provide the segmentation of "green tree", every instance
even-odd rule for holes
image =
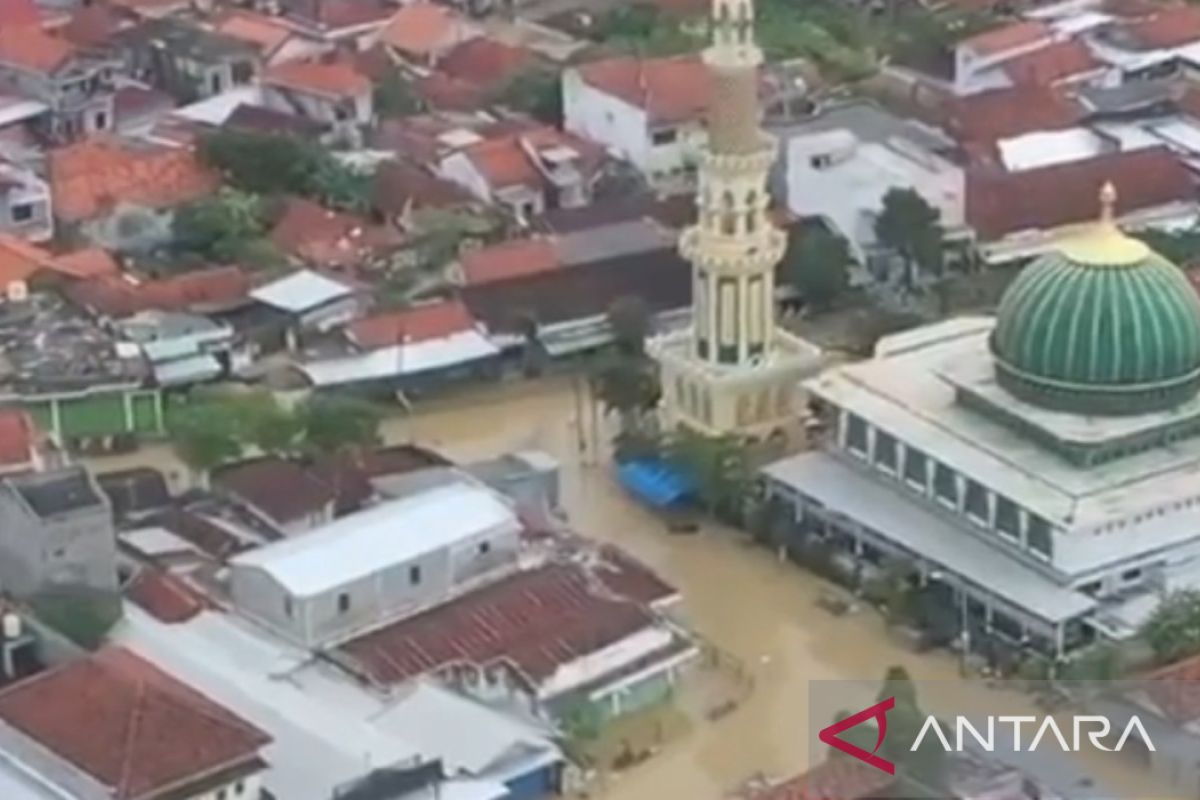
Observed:
[[[1169,663],[1200,652],[1200,590],[1180,590],[1167,595],[1143,627],[1140,633],[1152,650],[1157,660],[1163,663]]]
[[[636,296],[623,296],[614,301],[607,312],[607,320],[613,332],[616,347],[622,354],[633,357],[642,357],[645,353],[645,342],[651,332],[652,314],[648,305],[643,298]]]
[[[179,210],[173,221],[173,235],[177,246],[184,250],[197,253],[212,261],[220,263],[231,263],[237,250],[246,242],[262,236],[265,228],[263,204],[257,195],[224,186],[216,195],[186,205]]]
[[[897,765],[897,773],[901,778],[914,782],[923,788],[937,788],[941,786],[945,759],[945,752],[935,737],[926,736],[917,751],[910,750],[928,716],[920,707],[915,686],[906,669],[900,666],[892,666],[887,669],[877,700],[881,701],[890,697],[895,697],[895,706],[888,716],[889,733],[881,748],[881,755]]]
[[[559,74],[539,66],[520,71],[502,86],[495,95],[495,101],[509,108],[526,113],[547,124],[557,126],[561,124],[563,117],[562,96]]]
[[[169,419],[168,433],[174,450],[184,463],[202,476],[221,464],[238,459],[243,454],[243,447],[234,426],[229,423],[228,408],[218,403],[200,402],[191,404],[173,411]]]
[[[316,454],[329,454],[376,445],[380,441],[379,431],[382,415],[380,409],[372,403],[352,397],[328,395],[314,395],[297,408],[297,412],[303,445],[309,452]]]
[[[804,299],[808,303],[819,309],[825,309],[848,288],[849,282],[848,266],[852,260],[848,243],[844,238],[823,228],[815,228],[802,231],[795,227],[788,232],[788,243],[783,266],[784,276]]]
[[[682,427],[666,442],[665,453],[667,461],[688,476],[694,485],[699,499],[709,512],[732,523],[742,523],[744,501],[750,489],[752,476],[746,444],[736,436],[710,436]]]
[[[383,118],[401,118],[419,113],[422,109],[421,101],[407,77],[397,69],[392,69],[374,86],[373,103],[376,113]]]
[[[943,240],[944,235],[940,222],[940,211],[932,206],[915,190],[892,188],[883,198],[882,211],[875,220],[874,231],[879,242],[889,248],[901,259],[904,269],[903,281],[906,288],[912,290],[914,282],[914,272],[918,267],[934,274],[940,274],[942,270]]]

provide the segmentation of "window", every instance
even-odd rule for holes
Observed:
[[[491,549],[491,543],[486,541],[478,544],[478,551],[479,555],[485,555],[489,553]]]
[[[1076,587],[1078,591],[1091,596],[1095,596],[1100,592],[1102,584],[1100,580],[1094,580]]]
[[[678,134],[676,128],[664,128],[653,131],[651,135],[651,140],[654,145],[665,145],[674,143],[678,139]]]
[[[240,780],[235,784],[233,791],[235,795],[240,795],[244,793],[245,787],[244,782]]]
[[[988,510],[987,491],[983,486],[973,481],[968,481],[966,487],[965,510],[968,515],[980,521],[986,522],[988,518]]]
[[[102,111],[95,114],[93,121],[93,126],[95,130],[106,130],[108,127],[108,115]]]
[[[874,457],[876,465],[889,472],[896,472],[898,468],[898,447],[896,439],[892,435],[877,429],[875,440],[875,453]]]
[[[11,219],[15,222],[23,222],[32,219],[33,215],[33,204],[29,203],[23,203],[10,206],[10,211]]]
[[[1052,556],[1052,543],[1050,526],[1048,521],[1030,514],[1027,535],[1027,542],[1029,549],[1043,556],[1048,557]]]
[[[415,565],[409,568],[409,577],[410,585],[418,585],[421,583],[422,577],[421,567],[419,565]]]
[[[337,598],[338,612],[343,614],[348,612],[350,610],[351,604],[349,593],[340,593]]]
[[[338,121],[346,121],[352,119],[352,113],[346,108],[342,106],[338,106],[334,108],[335,119]]]
[[[848,413],[846,427],[846,446],[848,450],[865,456],[868,451],[868,436],[866,423],[862,418]]]
[[[293,602],[291,597],[285,597],[283,603],[284,613],[288,618],[292,618],[294,614],[294,609]]]
[[[1015,539],[1020,536],[1020,517],[1018,507],[1008,498],[1001,496],[997,496],[996,503],[996,515],[995,526],[998,531]]]
[[[210,76],[210,90],[211,94],[219,94],[222,90],[222,81],[220,73],[215,73]]]
[[[1139,567],[1122,572],[1120,577],[1123,582],[1130,583],[1138,581],[1142,578],[1143,572]]]
[[[809,161],[811,169],[818,170],[828,168],[832,163],[832,156],[828,154],[818,154],[810,157]]]
[[[218,789],[215,795],[216,800],[226,800],[227,793],[225,789],[221,788],[222,789]]]
[[[927,484],[927,477],[926,468],[928,459],[922,451],[910,447],[906,450],[904,470],[904,476],[907,481],[918,486],[924,491]]]
[[[934,493],[937,498],[947,504],[957,508],[958,502],[958,491],[955,473],[949,467],[937,462],[934,473]]]

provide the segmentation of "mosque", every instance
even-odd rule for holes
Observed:
[[[925,576],[953,595],[963,632],[977,631],[1057,657],[1098,639],[1122,639],[1135,633],[1168,591],[1200,586],[1200,301],[1180,269],[1115,226],[1116,190],[1109,184],[1101,190],[1099,219],[1064,236],[1056,250],[1028,265],[1009,286],[994,317],[956,318],[883,338],[870,360],[832,368],[804,383],[826,432],[820,447],[771,464],[764,471],[770,493],[791,503],[798,534],[823,537],[868,569],[890,557],[909,558]]]

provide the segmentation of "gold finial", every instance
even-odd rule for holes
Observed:
[[[1099,197],[1101,207],[1100,220],[1103,224],[1113,224],[1115,217],[1114,211],[1118,197],[1115,185],[1110,181],[1106,181],[1100,190]]]

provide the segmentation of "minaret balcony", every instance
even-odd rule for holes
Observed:
[[[759,149],[745,153],[733,154],[708,152],[703,156],[702,167],[708,180],[712,182],[741,179],[750,174],[768,175],[776,157],[777,145],[776,140],[767,133],[760,131],[761,145]]]
[[[685,230],[679,240],[679,252],[689,262],[715,272],[770,271],[783,256],[786,246],[786,238],[781,231],[774,229],[754,235],[732,236],[713,235],[696,226]]]

